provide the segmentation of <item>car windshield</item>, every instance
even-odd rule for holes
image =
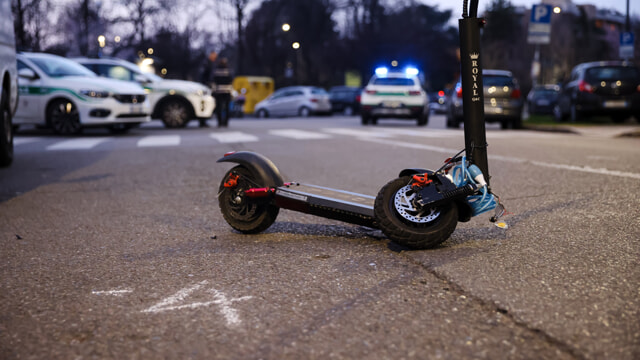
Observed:
[[[508,76],[492,75],[484,75],[483,78],[483,85],[486,86],[500,86],[498,87],[507,86],[514,86],[512,78]]]
[[[379,77],[381,78],[376,78],[373,82],[374,85],[393,86],[411,86],[415,85],[413,79],[407,78],[385,77]]]
[[[596,67],[586,70],[585,80],[588,81],[611,80],[638,79],[640,79],[639,69],[634,67],[616,66],[608,66],[606,67]]]
[[[62,58],[52,57],[28,57],[33,63],[50,77],[80,76],[96,77],[97,75],[76,62]]]

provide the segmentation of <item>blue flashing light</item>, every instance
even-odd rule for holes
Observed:
[[[384,67],[379,67],[375,69],[375,74],[379,76],[386,76],[388,73],[388,68]]]
[[[409,76],[414,76],[418,75],[419,71],[417,68],[413,67],[407,67],[405,70],[405,74]]]

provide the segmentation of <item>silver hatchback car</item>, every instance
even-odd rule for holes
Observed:
[[[257,117],[262,118],[273,116],[297,116],[306,117],[315,114],[330,114],[332,109],[328,93],[323,88],[308,86],[294,86],[282,88],[274,92],[271,96],[255,105],[255,113]]]

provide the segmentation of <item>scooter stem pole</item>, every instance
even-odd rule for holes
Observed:
[[[484,117],[484,101],[482,67],[482,59],[480,49],[480,30],[484,23],[483,19],[475,17],[466,17],[459,20],[460,51],[464,125],[466,158],[481,169],[488,185],[490,178],[488,168],[486,133]]]

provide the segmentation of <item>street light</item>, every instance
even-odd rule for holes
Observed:
[[[288,32],[291,28],[291,26],[287,23],[283,23],[282,25],[282,29],[284,32]]]
[[[98,40],[99,46],[98,57],[100,58],[102,57],[103,49],[106,45],[106,39],[104,35],[99,35],[97,39]]]
[[[300,48],[301,46],[299,42],[293,42],[292,44],[292,48],[296,50]]]
[[[560,14],[562,11],[563,10],[559,7],[557,6],[553,8],[553,12],[556,14]]]

